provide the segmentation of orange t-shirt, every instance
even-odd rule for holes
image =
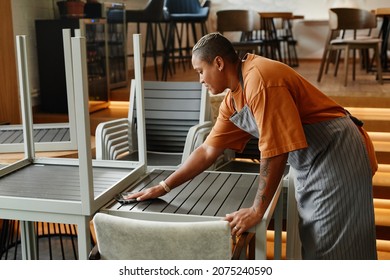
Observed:
[[[244,94],[241,85],[227,93],[220,106],[218,118],[209,136],[206,140],[206,144],[217,147],[229,148],[238,151],[242,151],[251,135],[234,125],[229,119],[235,111],[233,105],[232,98],[234,98],[235,107],[238,112],[247,104],[255,119],[259,132],[259,148],[262,158],[267,158],[307,147],[306,139],[302,125],[315,123],[328,120],[346,115],[344,108],[323,93],[290,67],[282,63],[259,56],[248,54],[242,64],[242,73],[245,90]]]

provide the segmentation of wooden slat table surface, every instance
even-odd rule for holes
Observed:
[[[243,207],[251,207],[258,185],[258,176],[254,174],[247,174],[216,172],[204,172],[190,181],[174,189],[169,193],[158,199],[140,202],[132,204],[122,205],[119,203],[115,202],[110,206],[110,210],[130,212],[151,212],[156,213],[183,214],[218,217],[223,217],[227,214],[237,210]],[[166,179],[173,171],[155,170],[133,187],[130,191],[138,191],[156,185],[162,180]]]
[[[101,212],[124,217],[139,219],[150,220],[184,222],[192,222],[210,220],[220,220],[227,214],[252,205],[254,199],[258,188],[258,181],[259,179],[257,174],[204,171],[193,179],[174,189],[165,195],[157,199],[122,205],[114,200],[109,203],[104,207],[100,209]],[[280,184],[270,208],[269,213],[263,221],[250,231],[256,231],[256,258],[261,259],[265,258],[266,254],[266,230],[271,217],[276,209],[281,213],[281,202],[276,207],[276,202],[278,202],[282,184]],[[127,191],[136,192],[156,185],[162,180],[166,179],[173,171],[167,170],[154,169],[136,183],[129,187]]]
[[[63,201],[81,201],[80,192],[79,167],[75,166],[51,165],[33,164],[27,166],[0,179],[0,196],[9,197],[19,197],[42,199],[51,199]],[[104,192],[115,183],[120,180],[128,174],[129,170],[124,169],[106,168],[93,167],[94,195],[97,196]]]

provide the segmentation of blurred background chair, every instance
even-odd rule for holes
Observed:
[[[254,37],[255,25],[255,21],[259,21],[259,17],[257,13],[251,10],[221,10],[217,12],[217,31],[229,38],[240,57],[244,56],[247,53],[251,53],[260,54],[263,44],[263,40],[255,39]]]
[[[347,86],[348,76],[349,54],[351,49],[353,51],[352,64],[352,77],[355,81],[356,69],[356,50],[361,50],[360,55],[361,64],[369,73],[373,68],[370,56],[369,50],[373,49],[373,58],[375,65],[378,82],[382,84],[382,69],[379,54],[381,39],[371,36],[371,30],[377,27],[377,22],[375,14],[367,10],[354,8],[332,8],[329,12],[329,34],[326,42],[318,76],[317,81],[320,82],[323,74],[328,72],[329,63],[333,61],[335,65],[334,77],[337,73],[341,51],[344,51],[344,73],[345,77],[344,86]],[[368,34],[358,34],[358,31],[368,31]]]
[[[190,60],[192,47],[198,40],[202,36],[208,33],[206,23],[209,17],[211,1],[204,1],[203,5],[201,5],[199,0],[166,0],[166,8],[167,18],[169,22],[169,28],[166,43],[166,54],[163,69],[163,80],[166,80],[168,72],[171,68],[175,71],[175,67],[176,59],[180,62],[185,70],[185,62]],[[200,28],[200,37],[197,33]]]
[[[280,41],[281,45],[281,51],[282,61],[286,64],[292,67],[296,67],[299,66],[299,61],[297,52],[296,47],[298,43],[297,39],[293,36],[292,25],[294,20],[302,19],[305,17],[301,15],[295,15],[288,13],[280,13],[278,18],[273,19],[276,21],[275,26],[277,30],[277,35]]]
[[[147,57],[152,57],[153,61],[155,75],[157,80],[159,79],[158,63],[157,58],[164,54],[164,49],[166,30],[162,25],[167,23],[165,9],[165,4],[166,0],[149,0],[144,8],[140,10],[126,10],[125,19],[123,19],[123,12],[112,10],[107,16],[108,21],[115,22],[121,22],[125,21],[127,25],[132,23],[137,25],[137,33],[141,34],[142,29],[140,24],[146,24],[146,31],[144,47],[144,71],[147,64]]]
[[[389,61],[387,52],[388,52],[390,32],[390,7],[386,7],[388,8],[378,8],[374,11],[376,16],[381,22],[379,37],[382,39],[381,50],[381,56],[382,70],[386,71],[386,73],[389,69]]]
[[[284,38],[279,36],[277,23],[279,22],[281,23],[283,19],[292,17],[292,12],[259,12],[260,20],[260,39],[262,39],[264,43],[264,46],[262,51],[262,55],[269,58],[274,60],[283,61],[281,46],[281,44],[284,40]]]

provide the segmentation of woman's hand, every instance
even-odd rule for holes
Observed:
[[[254,210],[256,209],[252,207],[250,208],[243,208],[235,212],[226,215],[225,220],[229,222],[231,229],[231,234],[234,235],[238,236],[249,230],[250,228],[254,226],[261,221],[262,217],[262,215]]]
[[[127,197],[130,199],[136,198],[139,201],[143,201],[145,200],[157,198],[166,194],[166,192],[163,187],[164,186],[158,185],[155,186],[133,194]]]
[[[244,208],[230,214],[226,215],[225,219],[230,223],[232,235],[240,235],[260,222],[273,197],[282,177],[286,164],[288,153],[269,158],[260,159],[260,164],[259,185],[252,208]]]

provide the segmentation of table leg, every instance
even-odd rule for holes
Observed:
[[[267,240],[267,236],[266,238],[267,232],[267,227],[265,222],[261,222],[256,226],[255,239],[255,259],[258,260],[265,260],[267,256],[266,255],[267,245],[266,247]]]
[[[21,229],[21,239],[22,259],[25,260],[36,260],[38,259],[37,248],[37,242],[36,233],[34,227],[34,222],[30,221],[20,221]]]
[[[301,259],[301,246],[298,227],[298,222],[299,220],[295,196],[294,177],[293,170],[290,166],[290,171],[288,177],[288,185],[287,208],[287,222],[286,229],[287,233],[286,248],[286,259]]]
[[[91,250],[90,227],[89,228],[90,217],[86,216],[81,216],[79,222],[77,223],[78,229],[77,227],[78,243],[78,251],[79,255],[78,259],[81,260],[87,260],[90,250]]]
[[[279,197],[275,210],[273,217],[274,219],[274,260],[278,260],[282,259],[282,240],[283,220],[283,187],[282,189],[279,196]]]

